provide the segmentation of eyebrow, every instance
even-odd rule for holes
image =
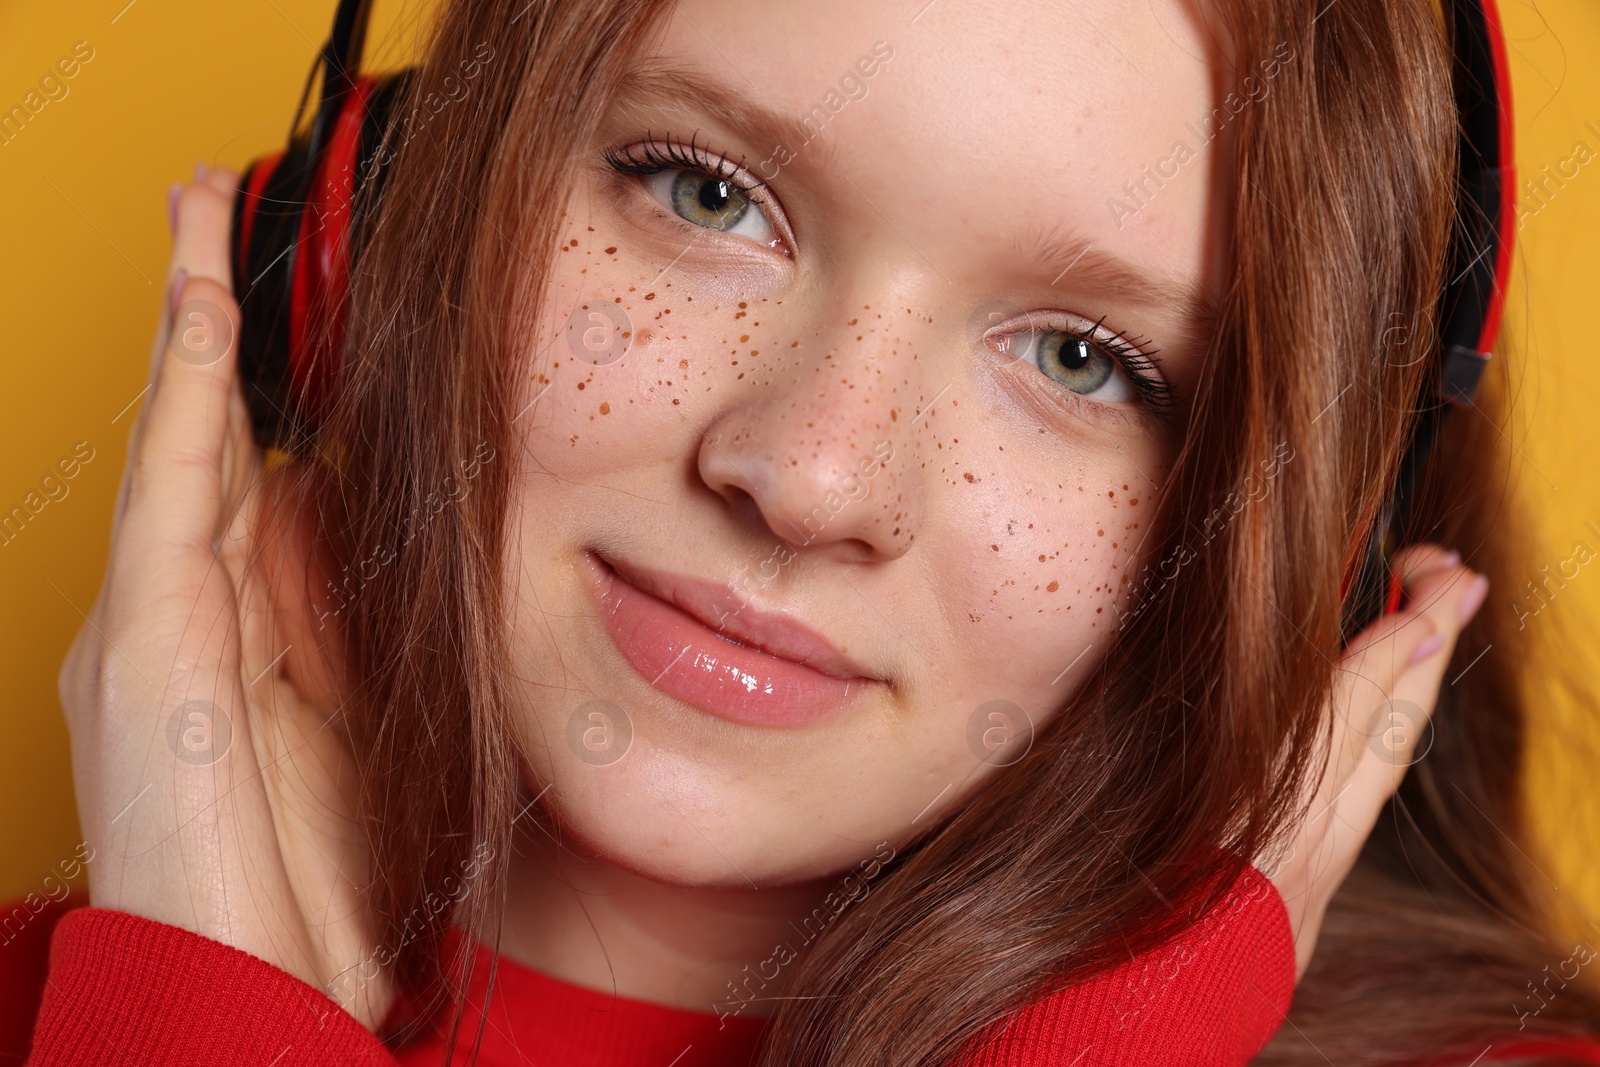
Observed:
[[[1188,351],[1195,352],[1214,335],[1220,312],[1205,289],[1186,279],[1159,274],[1153,275],[1110,250],[1098,247],[1090,238],[1066,231],[1058,225],[1054,228],[1033,230],[1029,237],[1018,240],[1013,248],[1020,257],[1037,263],[1051,273],[1053,287],[1070,275],[1087,275],[1084,287],[1117,299],[1146,306],[1176,308],[1179,334],[1169,340]]]
[[[1174,344],[1198,357],[1216,330],[1219,314],[1215,303],[1201,286],[1187,279],[1151,273],[1127,259],[1058,224],[1050,228],[1037,228],[1015,242],[1014,251],[1023,260],[1035,264],[1053,287],[1069,275],[1079,275],[1084,289],[1146,307],[1176,309],[1177,334],[1161,339],[1164,347]],[[614,106],[675,110],[678,103],[689,105],[698,114],[721,124],[752,145],[782,145],[795,153],[795,160],[784,165],[825,173],[840,166],[838,141],[816,135],[799,120],[754,102],[750,96],[687,67],[653,57],[630,70],[619,82],[613,100]],[[823,141],[818,151],[804,150],[814,139]]]
[[[821,172],[839,164],[837,140],[822,137],[804,125],[802,120],[753,102],[749,96],[688,68],[653,58],[628,71],[616,87],[613,105],[673,111],[678,103],[691,105],[694,111],[729,128],[738,138],[773,151],[780,145],[795,153],[796,158],[784,168],[802,166]],[[811,141],[823,142],[813,151]]]

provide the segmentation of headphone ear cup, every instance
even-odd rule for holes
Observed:
[[[244,171],[236,197],[232,237],[234,293],[241,312],[238,366],[256,440],[263,447],[285,447],[292,435],[292,406],[288,392],[289,335],[288,296],[291,261],[308,186],[307,137],[299,137],[284,151],[255,161]]]
[[[376,207],[393,148],[382,143],[396,100],[401,97],[410,72],[404,71],[379,78],[363,78],[343,97],[328,139],[313,156],[310,130],[298,132],[284,151],[256,160],[243,172],[235,201],[231,241],[235,296],[241,310],[239,369],[257,444],[298,453],[309,443],[336,376],[345,309],[348,302],[350,234],[359,219]]]

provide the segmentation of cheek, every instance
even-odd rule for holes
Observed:
[[[943,747],[953,765],[993,749],[989,735],[1005,727],[1006,745],[1030,746],[1030,737],[1060,711],[1115,638],[1131,602],[1131,575],[1138,569],[1155,509],[1151,491],[1135,491],[1162,478],[1158,443],[1146,439],[1119,450],[1090,450],[1058,442],[1043,456],[1016,461],[1017,444],[977,446],[968,454],[952,442],[954,459],[961,464],[948,491],[965,498],[958,522],[945,541],[952,553],[939,569],[952,577],[947,612],[957,626],[944,674],[961,687],[963,698],[944,708]],[[1005,722],[991,723],[985,709],[1004,708]]]
[[[529,446],[544,467],[563,476],[577,475],[598,461],[609,467],[636,461],[659,463],[682,455],[666,445],[709,408],[718,389],[728,385],[756,385],[770,380],[774,368],[797,353],[779,351],[778,329],[762,316],[783,301],[716,280],[708,280],[657,261],[624,244],[623,230],[598,218],[569,217],[562,235],[535,336],[526,356],[528,378],[517,418]],[[798,350],[800,343],[790,338],[781,345]]]
[[[964,510],[972,532],[963,542],[964,562],[952,572],[964,575],[965,619],[969,626],[1016,635],[1031,631],[1078,635],[1083,643],[1117,629],[1118,610],[1144,539],[1151,500],[1134,486],[1145,485],[1152,472],[1133,460],[1138,448],[1114,458],[1087,461],[1060,478],[1041,477],[1038,471],[993,465],[986,472],[964,471],[959,478],[972,497]],[[1055,638],[1034,644],[1053,654],[1065,650]]]

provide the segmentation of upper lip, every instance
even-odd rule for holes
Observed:
[[[720,636],[840,679],[885,680],[860,662],[845,654],[819,632],[784,614],[757,606],[752,599],[743,599],[728,584],[664,571],[593,552],[596,557],[631,585],[680,609]]]

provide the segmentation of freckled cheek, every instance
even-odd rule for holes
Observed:
[[[802,355],[795,332],[772,320],[782,309],[781,297],[723,295],[724,285],[699,286],[699,278],[646,263],[650,274],[613,239],[580,226],[563,235],[529,366],[528,398],[539,397],[529,412],[530,443],[546,460],[597,443],[605,445],[609,463],[623,458],[619,451],[640,450],[663,457],[664,442],[650,427],[682,429],[686,416],[717,402],[722,390],[768,383],[777,364]]]
[[[1074,631],[1091,632],[1116,628],[1119,601],[1127,601],[1129,574],[1137,568],[1150,511],[1148,494],[1132,491],[1133,482],[1120,480],[1130,471],[1100,469],[1052,482],[1036,471],[1014,473],[1009,483],[997,472],[983,477],[1028,489],[999,492],[986,503],[981,539],[972,545],[967,621],[975,625],[1012,629],[1049,619],[1063,639]]]

